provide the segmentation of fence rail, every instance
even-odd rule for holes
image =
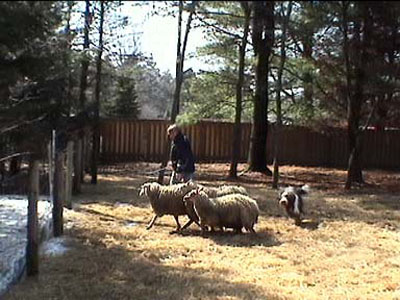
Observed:
[[[106,119],[101,122],[101,159],[103,163],[108,163],[134,161],[144,161],[161,162],[167,141],[166,130],[170,122],[163,120],[130,120]],[[282,164],[288,164],[308,166],[346,167],[348,154],[347,147],[347,135],[345,130],[335,129],[323,133],[305,127],[283,126],[280,135],[280,143],[279,159]],[[184,133],[189,137],[197,162],[228,162],[231,156],[233,129],[234,123],[207,121],[201,121],[195,125],[191,125],[183,128]],[[367,130],[362,135],[362,151],[363,167],[368,168],[379,168],[392,169],[400,167],[400,130],[378,131]],[[243,123],[240,150],[240,161],[245,162],[247,159],[250,141],[251,123]],[[267,143],[267,162],[272,163],[272,152],[274,141],[274,128],[270,125]]]

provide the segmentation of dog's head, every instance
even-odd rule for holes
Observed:
[[[303,212],[303,198],[309,194],[310,189],[308,185],[305,185],[301,187],[296,187],[290,186],[285,188],[281,190],[279,194],[278,201],[279,205],[283,206],[290,217],[294,217],[298,218]]]

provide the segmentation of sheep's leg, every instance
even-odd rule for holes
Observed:
[[[200,222],[200,226],[203,233],[208,231],[208,229],[206,225],[204,223]]]
[[[159,216],[155,215],[154,216],[149,223],[146,228],[147,229],[149,230],[151,228],[158,217]]]
[[[242,234],[242,228],[241,227],[239,228],[235,228],[234,230],[236,234]]]
[[[179,224],[178,216],[174,216],[175,220],[177,224],[177,226],[176,231],[180,231],[181,227],[180,222]]]
[[[194,221],[190,219],[185,225],[184,223],[184,225],[181,229],[181,231],[185,229],[191,225]]]

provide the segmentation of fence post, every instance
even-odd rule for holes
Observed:
[[[27,240],[26,257],[27,275],[32,276],[37,274],[39,270],[39,256],[38,251],[39,241],[38,218],[38,209],[39,187],[39,161],[32,158],[29,164],[29,180],[28,203],[28,217]]]

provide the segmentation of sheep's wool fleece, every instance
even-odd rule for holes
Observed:
[[[202,189],[210,198],[214,198],[219,197],[230,194],[239,194],[248,195],[248,194],[245,188],[240,186],[232,185],[223,185],[219,187],[209,187],[201,186],[199,185]]]
[[[149,199],[154,212],[158,215],[161,216],[165,214],[178,215],[186,215],[186,210],[183,201],[183,196],[187,193],[195,188],[192,184],[182,183],[173,185],[163,186],[156,182],[148,183],[142,185],[140,194],[145,194]]]
[[[220,226],[235,228],[240,228],[244,226],[246,229],[250,229],[257,221],[259,213],[258,205],[255,200],[247,196],[239,194],[231,194],[212,199],[204,192],[200,192],[199,194],[194,196],[193,201],[197,212],[204,225],[215,226],[215,227]]]

